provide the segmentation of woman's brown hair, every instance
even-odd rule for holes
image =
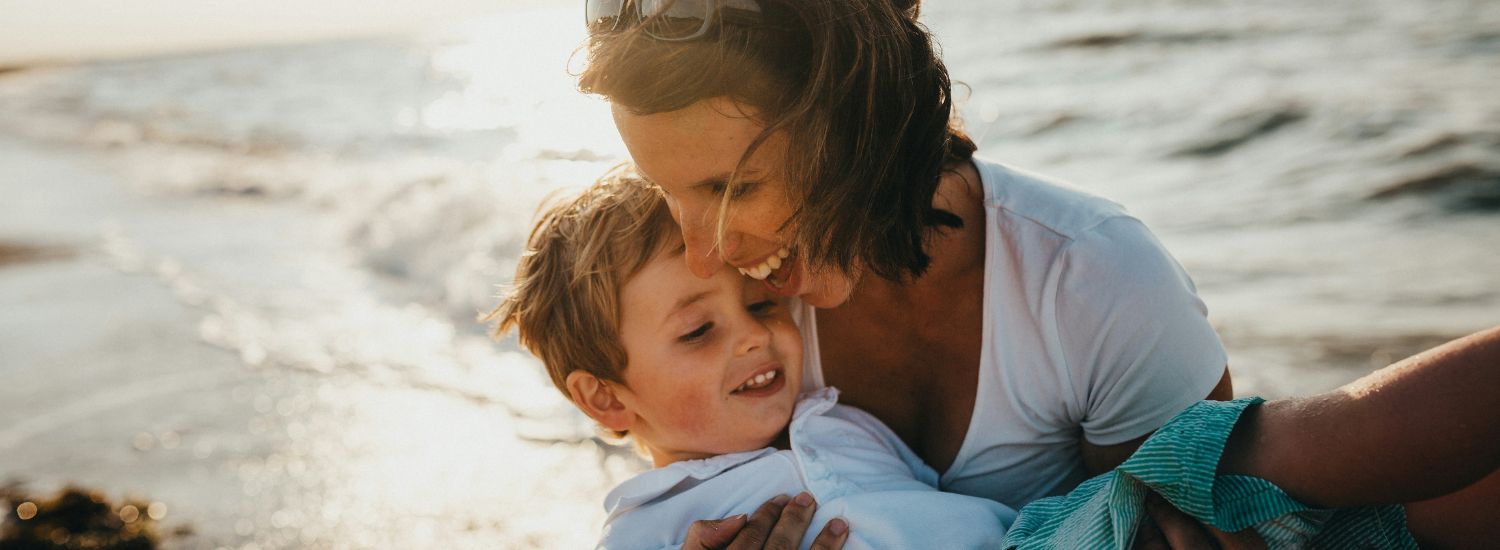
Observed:
[[[641,27],[591,33],[580,90],[599,95],[637,115],[676,111],[706,98],[727,97],[752,108],[765,128],[741,158],[740,167],[770,135],[783,131],[788,143],[783,172],[795,208],[784,227],[794,228],[793,242],[810,263],[852,272],[857,264],[886,279],[903,280],[923,274],[931,261],[923,246],[931,227],[962,227],[958,216],[931,206],[944,167],[970,158],[976,148],[954,118],[949,77],[927,29],[918,22],[915,0],[758,0],[763,20],[758,24],[721,23],[704,38],[683,42],[658,41]]]

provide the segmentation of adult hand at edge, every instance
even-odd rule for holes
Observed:
[[[1180,510],[1151,490],[1147,495],[1145,507],[1147,513],[1138,529],[1133,548],[1149,550],[1187,550],[1210,549],[1243,550],[1263,550],[1268,547],[1252,528],[1236,532],[1225,532],[1199,522]]]
[[[811,523],[816,504],[809,494],[803,493],[794,498],[781,495],[765,503],[747,518],[743,515],[717,520],[694,521],[688,531],[683,550],[727,549],[732,550],[796,550]],[[848,525],[841,518],[829,522],[813,541],[811,550],[840,550],[848,536]]]

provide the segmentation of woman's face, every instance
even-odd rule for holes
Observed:
[[[786,296],[798,296],[815,307],[830,308],[846,302],[854,287],[853,277],[833,269],[811,270],[791,241],[791,228],[782,227],[795,207],[779,168],[788,148],[784,136],[775,133],[759,147],[742,172],[725,224],[722,240],[716,241],[720,209],[726,184],[748,146],[765,127],[754,119],[752,109],[722,97],[701,101],[678,111],[645,115],[634,115],[618,105],[613,109],[616,125],[641,175],[660,187],[666,194],[671,213],[680,226],[686,248],[685,258],[694,275],[708,278],[726,262],[748,276],[761,280],[772,292]]]

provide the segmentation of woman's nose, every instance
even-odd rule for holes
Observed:
[[[724,262],[715,246],[716,218],[708,209],[691,210],[687,209],[678,209],[678,219],[685,247],[684,258],[691,272],[701,278],[711,277],[720,269],[724,267]]]

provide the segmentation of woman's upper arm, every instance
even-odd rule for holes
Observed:
[[[1084,464],[1090,475],[1097,475],[1113,469],[1128,459],[1145,441],[1153,431],[1131,440],[1113,445],[1096,445],[1085,439],[1079,444]],[[1233,399],[1232,381],[1227,366],[1218,384],[1206,397],[1207,400],[1225,401]]]
[[[1207,318],[1207,311],[1186,271],[1176,262],[1148,229],[1135,218],[1121,216],[1106,220],[1075,238],[1059,260],[1055,300],[1055,329],[1062,358],[1073,384],[1085,441],[1095,447],[1108,447],[1137,442],[1189,405],[1210,395],[1227,376],[1225,351]]]

